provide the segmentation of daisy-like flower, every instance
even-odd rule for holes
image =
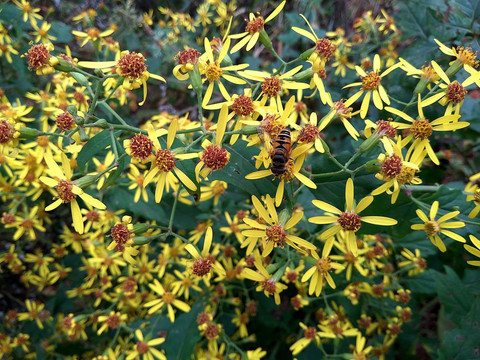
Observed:
[[[298,323],[303,330],[303,337],[298,340],[293,344],[289,348],[293,356],[297,355],[302,351],[312,342],[319,347],[322,337],[331,338],[335,337],[331,334],[320,331],[317,331],[315,327],[311,326],[308,326],[302,322]]]
[[[90,42],[94,43],[94,44],[100,40],[109,36],[115,31],[113,28],[111,28],[102,32],[97,28],[93,27],[88,29],[85,32],[81,31],[74,30],[73,29],[72,34],[83,40],[81,44],[82,48],[86,43]]]
[[[349,178],[346,184],[345,196],[346,200],[346,210],[342,211],[335,207],[323,201],[317,200],[312,201],[313,204],[325,212],[324,216],[317,216],[309,218],[308,221],[317,224],[335,224],[320,235],[321,239],[328,239],[343,229],[346,233],[347,237],[347,246],[356,256],[357,252],[357,246],[355,233],[361,228],[362,222],[384,226],[391,226],[397,224],[396,220],[391,218],[380,216],[360,216],[359,213],[367,208],[373,201],[373,196],[367,196],[360,200],[356,206],[354,206],[354,187],[353,180]]]
[[[312,112],[306,125],[303,126],[298,136],[297,141],[300,143],[313,143],[316,150],[320,153],[324,153],[325,151],[320,135],[320,130],[318,126],[318,120],[316,112]]]
[[[387,155],[383,154],[380,154],[377,159],[380,165],[380,172],[375,175],[376,178],[386,182],[371,192],[373,196],[375,196],[385,192],[391,196],[391,203],[394,204],[397,199],[401,189],[401,185],[406,184],[420,184],[421,180],[415,176],[426,154],[426,149],[422,152],[409,152],[405,158],[404,157],[402,151],[402,141],[400,135],[397,142],[393,147],[393,151]]]
[[[18,321],[26,321],[28,320],[35,321],[39,329],[44,329],[43,323],[47,320],[51,320],[50,313],[44,309],[45,305],[37,301],[30,301],[28,298],[25,302],[25,307],[26,305],[27,312],[18,314]]]
[[[268,273],[268,272],[262,263],[261,259],[257,258],[254,263],[257,270],[257,272],[249,268],[244,268],[242,272],[242,276],[253,281],[258,282],[258,287],[257,285],[256,291],[263,291],[267,297],[274,295],[275,305],[280,305],[280,292],[288,288],[288,286],[280,283],[274,276]]]
[[[122,253],[123,257],[127,262],[131,264],[135,264],[136,262],[133,257],[138,254],[138,250],[132,246],[133,244],[133,238],[134,234],[133,229],[133,224],[131,224],[132,218],[131,216],[123,216],[121,222],[117,223],[111,228],[111,232],[112,242],[108,245],[107,250],[115,250]]]
[[[421,152],[426,149],[428,155],[433,162],[438,165],[439,161],[430,143],[429,137],[433,134],[434,131],[448,131],[457,130],[469,126],[471,123],[458,121],[460,115],[455,114],[445,115],[430,122],[424,115],[423,108],[429,104],[428,101],[430,98],[423,102],[419,93],[418,95],[418,118],[414,119],[410,116],[399,110],[391,107],[386,107],[385,110],[402,118],[411,124],[407,124],[395,122],[390,123],[399,130],[409,129],[409,134],[404,140],[405,143],[409,143],[411,139],[415,139],[411,146],[416,153]],[[416,157],[414,153],[413,157]]]
[[[312,253],[317,263],[305,272],[301,279],[301,282],[306,282],[310,280],[308,291],[310,295],[314,294],[318,297],[321,293],[324,284],[327,283],[333,290],[337,287],[330,273],[333,270],[343,270],[344,266],[330,260],[329,254],[334,241],[332,236],[325,244],[322,250],[322,256],[320,259],[316,253]]]
[[[157,312],[166,306],[168,315],[167,315],[172,323],[175,321],[175,311],[173,306],[185,312],[190,312],[190,306],[184,302],[176,298],[176,293],[172,291],[165,289],[161,283],[157,279],[153,279],[153,284],[149,284],[150,289],[160,296],[160,298],[147,302],[144,306],[149,308],[148,314],[152,314]]]
[[[473,218],[477,216],[480,211],[480,189],[479,185],[480,173],[477,173],[469,178],[469,181],[466,186],[464,191],[467,193],[466,201],[473,201],[475,205],[474,209],[472,209],[468,216],[469,218]]]
[[[24,56],[26,56],[28,61],[28,66],[29,70],[35,71],[37,75],[45,75],[53,73],[55,71],[54,66],[58,64],[59,62],[58,58],[51,55],[50,52],[54,50],[54,46],[50,43],[46,44],[37,44],[32,46]]]
[[[91,182],[90,178],[85,177],[72,182],[73,172],[71,166],[70,161],[64,153],[61,153],[62,163],[62,167],[58,166],[51,154],[47,152],[44,157],[48,167],[48,172],[54,177],[48,177],[44,176],[40,177],[40,181],[52,188],[56,188],[58,199],[44,209],[45,211],[49,211],[53,210],[63,203],[70,203],[74,228],[79,234],[83,234],[84,228],[81,211],[76,198],[79,196],[83,201],[96,208],[102,210],[106,209],[106,206],[100,201],[94,198],[90,195],[84,192],[81,187],[82,184]]]
[[[437,39],[433,39],[439,46],[440,51],[449,56],[457,58],[448,64],[453,67],[451,68],[456,68],[455,63],[457,63],[461,66],[468,65],[473,68],[477,68],[479,65],[479,61],[477,58],[477,52],[475,52],[469,47],[466,48],[462,46],[453,47],[449,48]]]
[[[307,19],[301,14],[300,15],[304,20],[309,28],[311,32],[305,30],[297,27],[292,27],[292,30],[314,42],[315,44],[312,55],[307,59],[312,62],[315,68],[322,68],[325,64],[335,52],[337,46],[328,39],[324,38],[320,39],[315,33],[313,29]]]
[[[54,36],[47,34],[51,27],[53,25],[45,21],[41,25],[40,29],[36,23],[33,27],[35,31],[31,33],[35,38],[34,42],[38,43],[40,41],[44,44],[48,44],[58,39]]]
[[[12,55],[17,55],[20,53],[10,44],[1,44],[0,42],[0,57],[3,56],[5,57],[10,64],[13,62]],[[1,32],[1,27],[0,30]]]
[[[37,19],[42,21],[43,17],[39,14],[38,13],[42,10],[39,8],[32,8],[32,7],[29,1],[23,0],[17,1],[19,0],[13,0],[13,2],[16,6],[16,7],[22,11],[22,15],[24,23],[25,22],[29,21],[33,28],[33,26],[37,25]]]
[[[97,68],[104,69],[109,68],[117,74],[123,79],[122,87],[126,90],[132,90],[137,89],[143,86],[143,99],[139,104],[141,107],[144,103],[147,95],[147,86],[146,81],[151,78],[165,82],[165,79],[159,75],[153,74],[147,71],[147,65],[145,64],[146,60],[143,54],[134,52],[131,53],[127,50],[121,52],[119,58],[114,61],[96,62],[82,61],[78,62],[78,67],[91,68]]]
[[[227,100],[231,97],[221,81],[222,78],[233,84],[242,85],[246,83],[245,80],[239,78],[231,75],[227,72],[241,70],[246,68],[250,65],[246,64],[233,65],[222,67],[221,64],[227,54],[230,44],[230,38],[226,39],[225,43],[220,45],[221,49],[216,60],[213,53],[211,43],[206,37],[204,40],[205,52],[207,56],[207,61],[203,61],[200,59],[199,67],[200,71],[205,77],[204,81],[208,81],[209,83],[202,102],[202,107],[207,109],[209,105],[207,105],[211,98],[214,88],[215,83],[217,84],[223,97]]]
[[[442,234],[454,240],[464,243],[467,241],[463,237],[447,229],[455,229],[464,227],[465,223],[461,221],[446,222],[449,220],[457,216],[461,211],[455,211],[447,213],[436,220],[437,213],[439,208],[439,202],[435,201],[430,208],[429,217],[420,209],[416,210],[417,215],[425,224],[413,224],[411,227],[412,230],[423,230],[431,241],[440,251],[445,252],[446,248],[439,234]]]
[[[394,153],[393,145],[395,144],[393,139],[397,138],[396,137],[396,125],[393,123],[391,117],[386,120],[378,120],[374,124],[370,119],[365,120],[365,125],[364,133],[367,138],[373,137],[375,138],[371,141],[377,143],[379,140],[383,145],[386,152],[390,154]]]
[[[144,337],[141,330],[137,329],[135,332],[135,336],[138,341],[135,346],[133,350],[127,352],[126,360],[140,359],[140,357],[144,360],[153,360],[154,358],[162,360],[166,360],[167,358],[164,353],[159,350],[155,349],[155,347],[165,342],[165,338],[162,337],[153,339],[147,341]]]
[[[111,329],[116,329],[122,325],[127,319],[128,318],[127,314],[122,314],[119,312],[112,311],[107,315],[100,315],[97,319],[98,323],[103,323],[101,327],[97,330],[97,335],[101,335],[104,331]]]
[[[389,105],[390,103],[386,90],[381,84],[381,79],[400,66],[402,66],[400,62],[389,67],[380,74],[381,64],[380,56],[376,53],[373,63],[373,70],[367,74],[361,67],[357,66],[355,68],[357,72],[361,77],[362,81],[353,83],[346,86],[344,88],[359,86],[362,88],[350,98],[348,102],[352,103],[359,99],[364,93],[365,95],[361,103],[360,115],[363,120],[366,117],[368,110],[371,98],[373,98],[373,103],[377,109],[382,110],[383,108],[383,103]]]
[[[319,129],[321,131],[330,123],[335,119],[339,119],[342,123],[347,131],[353,139],[358,140],[359,133],[348,120],[358,113],[351,110],[353,110],[350,106],[357,100],[352,97],[344,102],[343,100],[333,102],[330,96],[327,96],[327,102],[331,109],[320,122]]]
[[[214,272],[220,275],[225,275],[225,270],[219,261],[216,261],[215,257],[210,253],[210,249],[212,244],[213,234],[212,228],[209,226],[206,231],[204,241],[203,248],[201,252],[192,244],[187,244],[184,249],[189,252],[195,259],[192,266],[191,270],[193,274],[199,277],[204,277],[208,281],[212,276]]]
[[[408,276],[412,276],[423,272],[427,268],[427,264],[426,260],[422,257],[419,249],[415,249],[415,253],[406,248],[401,251],[401,255],[408,260],[401,261],[397,264],[400,268],[405,267],[411,267],[411,270],[408,271]]]
[[[452,82],[440,66],[433,60],[431,63],[435,71],[444,83],[439,85],[443,91],[431,96],[423,101],[425,107],[438,101],[443,106],[447,105],[445,111],[445,115],[455,114],[459,114],[461,105],[462,105],[468,91],[467,91],[466,87],[476,82],[480,81],[480,73],[468,65],[465,65],[465,69],[470,75],[461,83],[456,80]]]
[[[269,98],[272,108],[281,108],[281,102],[280,93],[284,90],[292,90],[305,89],[309,88],[309,84],[288,80],[301,70],[304,65],[300,65],[280,75],[274,75],[264,71],[246,70],[237,72],[242,76],[251,80],[262,82],[261,86],[263,97],[261,102],[265,103]]]
[[[35,230],[37,230],[41,232],[45,232],[46,230],[42,224],[42,221],[38,217],[39,206],[34,206],[30,211],[23,216],[16,215],[13,222],[5,225],[5,228],[15,228],[16,230],[13,236],[13,240],[18,240],[25,234],[29,240],[36,240],[37,236]]]
[[[474,246],[472,246],[468,244],[464,244],[464,248],[471,254],[477,257],[478,258],[480,258],[480,240],[471,234],[469,237],[471,241]],[[474,266],[480,266],[480,260],[471,260],[467,261],[468,264]]]
[[[232,54],[236,52],[246,45],[246,51],[250,51],[255,45],[257,41],[260,37],[262,35],[261,41],[264,46],[268,46],[268,36],[264,29],[264,25],[270,21],[278,15],[284,7],[286,0],[282,1],[270,15],[265,19],[261,16],[256,17],[253,13],[249,13],[249,20],[245,20],[247,23],[245,30],[245,32],[237,34],[231,35],[230,34],[230,38],[235,39],[242,39],[231,49],[230,53]]]
[[[177,178],[188,188],[194,192],[198,187],[176,166],[176,160],[192,159],[198,155],[194,153],[178,154],[170,150],[176,135],[178,119],[176,118],[172,120],[172,121],[168,129],[167,140],[167,148],[163,150],[152,125],[150,123],[147,127],[150,140],[153,142],[155,150],[155,157],[152,161],[152,166],[148,173],[145,175],[144,186],[147,186],[154,178],[157,184],[155,194],[155,200],[158,204],[161,200],[166,186],[167,191],[177,183]]]
[[[228,108],[226,104],[223,104],[218,118],[215,134],[215,144],[213,144],[207,140],[201,144],[205,151],[198,153],[198,157],[202,160],[195,166],[195,172],[197,181],[200,181],[200,176],[205,179],[211,171],[223,169],[228,163],[230,159],[230,153],[225,149],[221,147],[228,117]]]
[[[134,202],[137,203],[141,197],[144,202],[148,204],[148,194],[144,185],[144,175],[142,171],[142,174],[136,165],[130,164],[129,168],[129,172],[126,174],[129,179],[131,184],[127,188],[132,191],[135,190],[134,198]]]
[[[262,257],[268,256],[272,251],[274,247],[283,247],[287,244],[304,253],[304,249],[315,250],[316,246],[303,239],[287,233],[303,218],[303,212],[295,212],[290,216],[284,211],[278,215],[273,200],[268,194],[265,199],[265,208],[256,196],[252,196],[252,203],[262,220],[261,222],[246,218],[242,219],[247,225],[251,226],[251,229],[242,231],[242,235],[250,238],[241,245],[243,247],[250,242],[256,243],[260,240],[262,242],[263,250]],[[247,255],[252,252],[247,250]],[[250,244],[249,248],[251,251],[252,247]]]

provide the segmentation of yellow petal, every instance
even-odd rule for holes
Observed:
[[[347,211],[351,211],[353,210],[354,192],[354,186],[353,181],[350,177],[347,181],[345,191],[346,205]]]

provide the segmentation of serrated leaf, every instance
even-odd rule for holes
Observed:
[[[475,299],[475,298],[471,292],[462,282],[456,273],[450,268],[446,266],[446,275],[435,271],[434,277],[437,288],[437,292],[443,306],[444,306],[447,313],[451,314],[452,320],[458,323],[460,320],[459,316],[466,313],[470,310],[471,306]]]
[[[106,148],[111,142],[110,131],[106,129],[99,133],[94,136],[93,138],[89,139],[87,143],[83,146],[78,156],[77,161],[78,168],[83,172],[83,170],[87,162],[91,159],[98,153]],[[121,133],[118,131],[114,133],[115,138]]]

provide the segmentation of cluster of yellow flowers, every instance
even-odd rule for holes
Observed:
[[[1,221],[11,237],[0,251],[1,271],[36,296],[21,301],[6,312],[0,333],[0,355],[33,358],[41,351],[50,357],[109,359],[166,359],[181,351],[172,339],[182,332],[194,358],[260,359],[276,353],[261,340],[266,327],[276,327],[278,319],[295,325],[273,339],[295,356],[311,345],[325,356],[342,342],[348,359],[383,358],[411,316],[410,291],[400,280],[423,272],[427,265],[419,250],[397,246],[391,230],[406,225],[412,214],[387,217],[377,207],[388,195],[393,208],[405,189],[421,222],[410,227],[423,232],[440,251],[446,251],[445,237],[464,243],[463,229],[468,220],[459,218],[460,211],[442,211],[438,200],[429,205],[411,194],[422,183],[419,174],[424,164],[440,164],[434,145],[436,132],[454,132],[470,125],[461,119],[461,108],[470,86],[480,85],[479,62],[471,48],[449,47],[436,40],[442,53],[455,58],[446,70],[434,60],[419,69],[396,55],[399,32],[392,17],[382,10],[377,17],[368,12],[354,22],[355,34],[350,38],[339,28],[320,39],[304,15],[305,26],[291,29],[313,45],[288,63],[277,52],[268,31],[287,5],[285,0],[265,17],[250,12],[243,31],[234,34],[236,2],[206,1],[199,6],[196,17],[159,7],[164,19],[155,26],[172,29],[164,44],[177,44],[183,30],[192,32],[215,24],[220,30],[218,38],[203,30],[199,49],[189,46],[178,52],[172,78],[186,83],[196,96],[196,109],[176,116],[162,111],[138,126],[122,114],[147,103],[147,82],[166,79],[147,70],[147,59],[142,53],[121,49],[113,26],[102,31],[95,27],[72,31],[79,47],[91,47],[101,61],[78,61],[67,46],[62,53],[53,43],[57,39],[48,34],[51,26],[27,0],[13,0],[25,23],[32,25],[35,42],[24,56],[30,70],[49,79],[44,89],[25,93],[26,100],[13,100],[0,90],[0,197],[4,205]],[[394,71],[419,80],[407,104],[389,96],[387,78]],[[343,164],[330,148],[330,136],[340,123],[355,149]],[[385,39],[385,47],[353,63],[352,47],[363,44],[373,30]],[[250,64],[231,61],[253,50],[275,59],[278,69],[250,69]],[[466,200],[475,203],[468,216],[473,219],[480,213],[480,174],[475,174],[465,187]],[[343,88],[359,88],[342,99],[329,89],[331,76],[342,78],[355,71],[359,79]],[[10,63],[19,55],[5,25],[0,22],[0,55]],[[471,234],[466,251],[480,259],[480,240]],[[75,23],[95,22],[96,12],[92,9],[72,18]],[[153,27],[153,10],[143,15],[143,25]],[[359,190],[360,176],[368,176],[370,188]],[[328,163],[337,170],[317,173],[318,165]],[[138,104],[133,92],[141,87],[143,96]],[[443,115],[432,120],[433,108],[441,109]],[[75,354],[64,348],[81,343]],[[368,311],[367,303],[386,311]],[[315,110],[308,107],[308,102],[320,104]],[[469,260],[468,264],[480,266],[480,260]],[[33,327],[49,331],[28,333]]]

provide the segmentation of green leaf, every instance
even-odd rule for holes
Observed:
[[[470,310],[471,305],[475,299],[472,293],[463,283],[454,270],[446,266],[446,274],[442,274],[438,272],[434,272],[434,277],[437,288],[437,292],[442,304],[445,308],[446,312],[452,315],[452,320],[459,319],[459,315],[466,313]]]
[[[51,22],[52,26],[50,30],[51,34],[51,35],[56,37],[57,39],[55,41],[56,44],[61,43],[69,43],[73,40],[73,36],[71,32],[71,26],[67,25],[63,22],[59,21],[53,21]]]
[[[125,168],[127,164],[127,162],[126,157],[124,157],[120,159],[118,163],[118,167],[108,175],[108,177],[103,186],[102,189],[106,189],[110,187],[115,184],[116,179],[121,175]],[[125,152],[123,148],[120,144],[118,140],[119,139],[115,139],[117,149],[119,157],[120,156],[126,153]]]
[[[98,153],[103,150],[109,145],[111,144],[110,131],[106,129],[101,132],[97,134],[86,143],[82,148],[78,156],[77,161],[78,167],[82,173],[86,164],[86,163],[94,157]],[[114,133],[115,138],[121,133],[118,131]]]

